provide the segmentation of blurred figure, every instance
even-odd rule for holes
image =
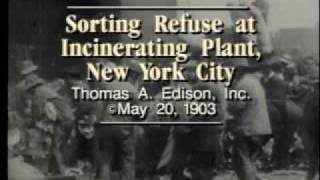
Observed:
[[[233,61],[237,64],[234,66],[238,67],[237,76],[235,80],[235,89],[240,90],[246,90],[250,97],[250,100],[244,101],[238,101],[230,102],[229,107],[230,111],[235,118],[235,119],[227,124],[229,129],[234,137],[232,160],[233,166],[239,179],[240,180],[254,180],[261,179],[258,174],[255,163],[256,159],[261,152],[263,146],[271,136],[272,132],[268,112],[264,88],[261,83],[261,80],[263,76],[256,68],[251,67],[244,61]]]
[[[292,124],[287,116],[287,110],[286,106],[288,90],[288,84],[286,80],[283,72],[286,64],[289,60],[284,57],[280,55],[281,56],[274,56],[269,60],[269,64],[266,68],[267,74],[263,81],[264,81],[264,86],[266,89],[266,95],[269,108],[269,113],[271,117],[271,123],[272,125],[274,138],[273,155],[272,159],[274,168],[286,168],[289,164],[289,149],[293,141],[293,130],[291,126]],[[286,129],[285,131],[282,129]]]
[[[319,179],[319,70],[318,73],[314,73],[313,76],[310,76],[309,83],[311,90],[307,93],[306,102],[304,106],[304,110],[303,137],[304,146],[306,149],[306,154],[310,162],[310,166],[307,173],[307,180],[314,180]]]
[[[37,149],[43,150],[43,157],[40,151],[38,154],[40,159],[45,159],[46,165],[41,165],[41,168],[47,173],[62,173],[64,168],[63,165],[63,157],[61,151],[61,149],[67,137],[74,119],[71,109],[58,94],[46,85],[44,80],[35,75],[30,75],[25,79],[25,83],[24,90],[27,96],[30,97],[31,103],[31,110],[32,124],[30,127],[30,135],[29,143],[31,147],[29,152],[33,152],[33,147]],[[35,164],[37,162],[36,158],[34,161],[31,159]]]
[[[82,76],[81,75],[81,69],[78,67],[80,66],[69,66],[68,68],[67,66],[62,77],[63,79],[62,87],[60,88],[58,92],[63,98],[67,104],[71,107],[73,113],[74,112],[78,109],[76,108],[83,103],[85,103],[85,101],[77,99],[77,101],[74,97],[74,93],[72,89],[74,87],[78,87],[86,89],[90,89],[88,82],[84,80]]]
[[[224,95],[224,89],[222,83],[209,84],[201,82],[199,82],[193,85],[193,90],[210,90],[217,99],[216,101],[211,100],[207,100],[199,101],[199,103],[204,102],[208,103],[212,102],[215,103],[219,103],[216,110],[218,113],[214,116],[205,116],[201,115],[197,116],[192,116],[189,121],[198,122],[222,122],[222,125],[193,126],[191,128],[191,134],[195,140],[195,144],[191,148],[189,167],[193,178],[197,179],[210,180],[215,176],[219,168],[222,167],[225,160],[224,155],[223,142],[224,128],[225,121],[229,120],[231,117],[227,109],[226,102]]]
[[[25,90],[25,88],[27,85],[27,79],[32,76],[40,78],[37,73],[38,69],[39,69],[38,66],[33,63],[33,61],[29,60],[23,60],[18,64],[19,70],[19,80],[15,87],[16,88],[11,89],[15,91],[15,97],[14,95],[15,101],[15,109],[23,118],[25,122],[23,123],[27,126],[29,126],[31,122],[31,100],[30,96],[28,96]],[[8,92],[11,93],[11,91]]]
[[[168,132],[165,144],[161,152],[161,155],[157,163],[156,169],[159,174],[163,174],[172,176],[172,179],[179,179],[184,178],[184,170],[187,166],[187,160],[194,147],[194,138],[191,132],[193,128],[187,125],[180,125],[178,126],[173,126],[165,127]],[[179,116],[159,116],[159,118],[155,118],[157,117],[156,113],[151,113],[146,121],[151,121],[180,122],[188,122],[190,117],[186,115],[183,110],[184,108],[183,106],[186,101],[170,101],[174,105]],[[177,88],[181,87],[185,87],[187,89],[192,89],[189,83],[185,82],[171,82],[171,87]],[[169,101],[164,101],[165,104]],[[161,100],[157,101],[161,103]],[[161,97],[161,94],[158,95]],[[158,109],[154,109],[155,111]]]
[[[120,176],[121,180],[133,180],[135,176],[135,142],[134,126],[128,125],[118,125],[114,126],[107,126],[103,127],[103,131],[109,131],[111,135],[109,135],[112,140],[113,144],[111,146],[113,154],[108,154],[113,160],[113,168],[118,171]],[[97,106],[96,110],[98,122],[124,122],[139,121],[140,119],[134,116],[113,116],[110,112],[106,111],[106,107],[110,105],[116,106],[120,103],[124,103],[129,102],[133,104],[138,103],[137,99],[138,95],[137,89],[130,83],[126,82],[113,81],[106,83],[97,83],[95,88],[99,89],[118,90],[129,90],[131,98],[127,101],[118,101],[110,99],[106,101],[101,101],[97,102]]]
[[[20,76],[20,82],[18,84],[19,87],[23,87],[25,84],[25,79],[32,75],[38,74],[35,72],[38,70],[38,66],[33,63],[33,61],[29,60],[24,60],[22,61],[21,61],[19,65],[20,73],[19,72]]]

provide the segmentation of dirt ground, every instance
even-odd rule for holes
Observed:
[[[260,173],[261,177],[265,179],[263,180],[305,180],[306,174],[304,171],[290,170],[278,170],[268,173]],[[226,172],[225,172],[212,179],[213,180],[238,180],[236,176],[233,171],[228,171]],[[316,178],[319,179],[319,176]]]
[[[12,159],[8,161],[8,168],[9,178],[11,175],[11,179],[19,180],[34,179],[46,179],[38,171],[29,165],[16,158],[17,159]],[[267,173],[260,173],[261,177],[265,180],[305,180],[306,174],[306,172],[301,170],[274,170],[274,171]],[[212,180],[238,180],[234,172],[234,171],[229,170],[227,171],[221,172],[220,171],[216,177],[212,178]],[[77,178],[71,178],[72,179],[81,180],[89,180],[93,178],[85,177],[79,177]],[[168,177],[162,177],[160,178],[156,178],[154,179],[161,180],[175,180]],[[112,179],[115,180],[120,179],[118,173],[114,173]],[[62,180],[71,179],[69,178],[54,178],[54,180],[58,180],[56,179]],[[317,180],[319,180],[319,176],[318,174]]]

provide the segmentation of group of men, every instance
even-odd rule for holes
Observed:
[[[190,179],[209,180],[216,174],[216,170],[226,161],[226,151],[232,160],[233,168],[239,180],[255,180],[262,179],[257,172],[256,160],[261,157],[262,149],[267,142],[273,141],[271,163],[273,168],[287,168],[290,163],[290,153],[292,149],[295,133],[302,137],[310,165],[307,180],[315,180],[317,174],[319,149],[318,145],[319,85],[318,69],[313,64],[305,74],[298,73],[299,68],[287,54],[276,55],[272,51],[271,41],[265,26],[267,19],[267,6],[261,1],[256,1],[262,3],[252,6],[253,12],[261,25],[259,34],[257,38],[261,51],[265,56],[264,63],[254,64],[246,59],[233,60],[231,65],[237,67],[237,74],[234,80],[232,88],[239,90],[246,90],[251,97],[250,101],[227,101],[224,97],[224,85],[219,83],[197,82],[191,69],[199,62],[193,60],[188,63],[186,68],[188,72],[189,82],[165,82],[153,83],[138,81],[139,72],[135,70],[136,76],[131,76],[127,82],[89,83],[83,80],[76,66],[67,70],[64,78],[48,82],[37,73],[38,67],[30,60],[20,61],[19,82],[9,88],[9,132],[21,132],[18,140],[12,139],[8,145],[9,151],[9,157],[23,156],[25,161],[38,169],[47,176],[55,175],[76,176],[91,172],[98,178],[102,180],[109,180],[113,179],[130,180],[138,178],[150,179],[156,177],[162,178],[167,176],[173,180],[185,180]],[[135,117],[123,116],[112,116],[106,110],[108,103],[115,103],[110,101],[98,101],[94,102],[74,100],[71,88],[75,86],[90,89],[114,89],[125,88],[136,91],[143,86],[148,88],[154,97],[154,101],[146,102],[139,102],[132,98],[132,103],[148,103],[151,108],[145,121],[216,121],[223,122],[223,126],[192,126],[188,125],[166,126],[135,126],[113,125],[98,125],[102,121],[141,121]],[[188,89],[211,89],[217,98],[219,115],[213,116],[186,116],[181,112],[179,117],[157,116],[152,111],[155,104],[162,101],[159,97],[161,86],[177,87],[182,86]],[[177,111],[182,111],[184,102],[174,102]],[[107,66],[116,66],[110,61]]]
[[[102,179],[111,179],[111,172],[114,167],[121,167],[120,179],[126,179],[131,180],[134,176],[134,144],[133,127],[127,126],[98,126],[98,121],[132,121],[130,117],[114,117],[106,113],[104,102],[75,101],[73,98],[71,87],[78,86],[85,88],[89,88],[88,84],[80,78],[80,74],[72,68],[66,73],[64,79],[58,79],[51,82],[46,81],[37,74],[38,66],[29,60],[20,62],[20,80],[17,85],[9,89],[9,130],[19,130],[19,140],[7,147],[10,149],[15,149],[10,156],[22,155],[24,160],[40,170],[46,175],[51,176],[56,174],[65,175],[80,175],[86,173],[83,171],[97,171],[96,175]],[[108,88],[111,86],[117,87],[111,83]],[[101,84],[98,88],[103,88]]]
[[[224,126],[141,126],[99,125],[98,121],[140,121],[132,117],[119,117],[108,114],[105,108],[109,101],[90,102],[86,101],[75,101],[70,88],[74,86],[116,89],[120,87],[129,87],[136,90],[144,84],[126,82],[124,86],[119,86],[119,83],[106,83],[90,85],[80,77],[80,72],[74,69],[69,69],[63,80],[59,79],[52,82],[47,82],[36,73],[38,67],[30,60],[21,62],[20,81],[9,92],[9,130],[20,129],[21,142],[11,147],[11,156],[22,155],[25,161],[40,169],[44,174],[80,175],[86,172],[92,172],[102,179],[114,178],[115,174],[121,179],[126,179],[130,180],[136,177],[164,176],[170,173],[172,179],[186,179],[191,178],[210,179],[225,160],[225,153],[229,152],[235,172],[241,180],[259,179],[255,163],[260,156],[263,147],[270,139],[274,141],[271,162],[272,168],[287,168],[290,163],[290,151],[294,143],[294,134],[298,134],[302,139],[310,161],[309,179],[315,178],[318,165],[318,105],[317,101],[319,94],[317,71],[311,71],[303,76],[298,76],[297,72],[292,73],[292,66],[288,55],[273,56],[274,60],[270,60],[268,65],[260,66],[249,65],[248,61],[244,60],[235,61],[238,69],[233,88],[247,91],[251,98],[251,101],[227,101],[224,97],[223,83],[204,83],[191,78],[190,82],[172,83],[171,86],[176,87],[182,86],[189,89],[209,89],[213,91],[219,102],[219,112],[217,116],[184,116],[182,112],[178,118],[168,117],[160,117],[150,111],[145,121],[218,121],[223,122]],[[154,107],[153,103],[161,102],[159,91],[153,89],[155,96],[155,100],[150,102],[150,107]],[[184,102],[174,102],[177,110],[181,110]],[[231,142],[231,151],[225,143],[226,136]],[[193,71],[188,72],[192,78]]]

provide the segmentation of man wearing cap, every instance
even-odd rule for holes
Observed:
[[[294,123],[290,122],[287,116],[288,112],[286,106],[288,90],[289,85],[284,75],[284,71],[285,67],[290,61],[289,56],[277,55],[266,61],[267,65],[267,74],[265,79],[264,77],[264,87],[266,88],[266,92],[267,100],[270,112],[274,138],[274,142],[272,158],[273,164],[275,168],[284,168],[288,163],[289,159],[289,155],[288,151],[290,147],[291,143],[293,139],[293,128],[291,127]],[[285,131],[282,129],[286,129]]]
[[[235,118],[231,121],[228,121],[228,128],[232,133],[234,137],[232,159],[233,165],[239,180],[255,180],[260,179],[255,165],[255,161],[262,147],[272,133],[271,128],[264,89],[261,83],[262,74],[257,71],[254,66],[249,66],[247,62],[234,60],[235,67],[238,67],[236,76],[234,89],[239,90],[245,90],[248,94],[249,98],[245,101],[238,101],[234,100],[230,101],[229,106],[230,111]]]

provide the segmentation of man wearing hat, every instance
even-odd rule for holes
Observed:
[[[261,83],[262,73],[258,72],[259,67],[249,66],[246,61],[232,60],[234,66],[238,68],[236,72],[236,78],[234,84],[234,90],[245,90],[250,98],[241,101],[233,100],[229,102],[229,109],[233,116],[235,117],[234,120],[228,121],[227,125],[234,137],[232,159],[233,165],[239,180],[255,180],[260,179],[255,165],[255,161],[262,147],[272,133],[268,112],[264,88]]]
[[[29,60],[26,60],[22,61],[19,65],[19,69],[20,81],[17,85],[17,88],[22,89],[25,85],[25,80],[28,76],[32,75],[36,75],[36,71],[38,70],[38,66],[33,63],[33,61]]]
[[[20,112],[22,116],[27,116],[25,107],[27,107],[27,102],[25,96],[24,90],[26,85],[26,80],[28,77],[29,76],[38,76],[36,73],[37,69],[38,71],[38,66],[34,64],[31,60],[25,60],[20,62],[18,67],[19,69],[19,81],[16,85],[15,87],[16,93],[16,103],[18,111]]]
[[[20,74],[21,76],[25,76],[30,74],[35,73],[36,70],[38,70],[38,66],[33,63],[33,61],[29,60],[25,60],[21,62],[20,65]]]
[[[31,101],[31,116],[33,127],[46,136],[50,139],[49,152],[47,159],[48,171],[53,172],[63,172],[63,159],[61,151],[61,148],[64,143],[65,138],[68,134],[72,124],[74,117],[70,107],[64,101],[56,92],[46,85],[45,86],[44,80],[33,74],[26,77],[25,80],[24,90]],[[58,165],[56,167],[50,168],[54,164]]]

